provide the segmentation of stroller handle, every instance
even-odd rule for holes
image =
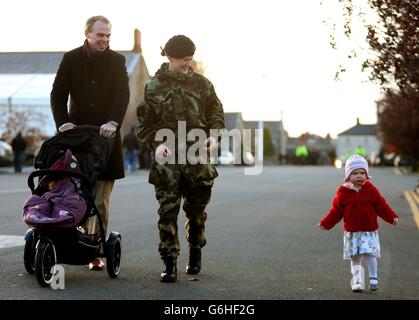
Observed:
[[[33,171],[28,177],[28,185],[31,190],[32,194],[35,190],[34,177],[35,179],[35,177],[47,175],[53,176],[58,178],[65,177],[74,177],[82,179],[87,185],[89,187],[91,186],[91,182],[89,178],[85,175],[82,173],[75,172],[70,170],[62,170],[44,169],[40,169],[42,170]]]
[[[100,126],[92,125],[86,125],[82,124],[84,125],[76,125],[76,127],[69,130],[80,129],[91,129],[97,131],[98,134],[100,131]],[[116,132],[109,137],[106,138],[110,140],[115,139],[116,135]],[[65,132],[65,131],[61,132],[56,132],[59,134]]]

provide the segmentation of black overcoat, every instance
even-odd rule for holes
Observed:
[[[51,94],[51,108],[57,129],[66,122],[71,122],[77,125],[93,125],[100,126],[110,121],[115,121],[119,124],[115,144],[106,171],[98,177],[102,180],[111,180],[124,178],[124,170],[120,131],[119,130],[125,115],[129,101],[129,92],[128,79],[124,56],[108,48],[99,58],[89,55],[87,49],[87,42],[82,46],[64,54],[55,78]],[[70,96],[70,107],[68,112],[67,103]]]

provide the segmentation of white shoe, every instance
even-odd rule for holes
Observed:
[[[362,292],[362,291],[364,288],[365,279],[364,274],[364,270],[362,266],[358,265],[359,266],[354,266],[352,269],[352,274],[353,276],[351,280],[351,287],[353,292]]]
[[[354,283],[352,286],[352,291],[355,292],[362,292],[362,287],[361,283]]]

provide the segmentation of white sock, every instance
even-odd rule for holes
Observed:
[[[369,272],[369,277],[372,278],[377,278],[370,280],[371,285],[372,284],[376,284],[378,283],[377,276],[377,260],[375,256],[369,255],[365,255],[365,258],[364,256]]]
[[[357,255],[351,258],[351,272],[353,276],[354,283],[362,283],[362,279],[361,275],[362,269],[362,265],[363,255]]]

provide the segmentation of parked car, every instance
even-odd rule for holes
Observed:
[[[1,141],[0,139],[0,166],[11,166],[13,163],[13,152],[12,148],[9,144],[4,141]]]
[[[233,154],[232,152],[223,150],[219,156],[218,155],[218,159],[214,158],[211,158],[211,163],[213,164],[228,165],[233,164],[234,159]]]
[[[251,154],[253,153],[247,152],[245,152],[243,156],[243,164],[246,165],[254,165],[255,163],[255,157]]]
[[[400,155],[397,155],[394,159],[394,166],[397,167],[403,167],[408,166],[409,163],[407,159],[404,157]]]

